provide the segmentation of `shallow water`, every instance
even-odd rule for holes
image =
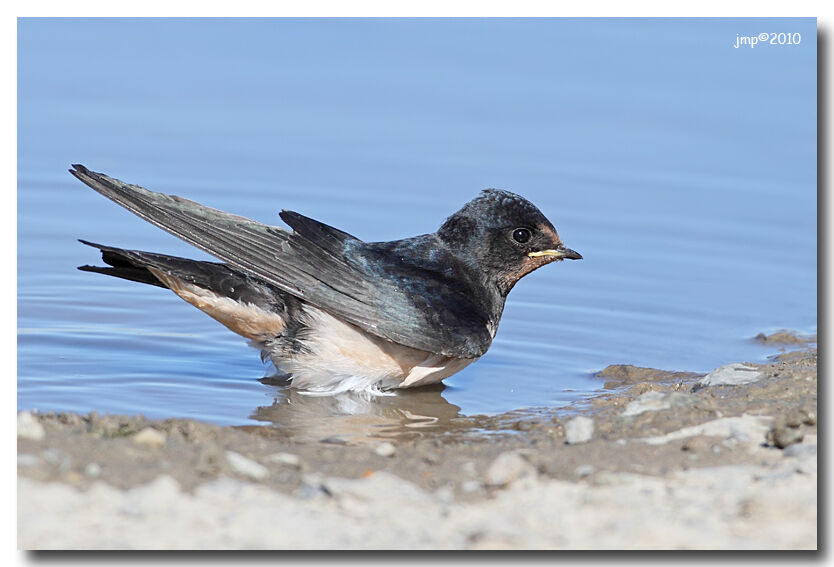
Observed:
[[[414,415],[417,422],[570,403],[602,385],[591,374],[615,362],[700,372],[741,359],[760,361],[774,350],[749,339],[757,333],[784,328],[816,333],[816,33],[814,20],[22,20],[19,27],[18,344],[18,407],[28,409],[189,417],[224,424],[309,424],[328,415]],[[150,225],[88,189],[65,172],[71,163],[272,224],[281,208],[299,211],[368,240],[394,239],[434,231],[443,219],[487,186],[509,189],[530,198],[554,223],[566,243],[586,259],[547,266],[523,279],[510,294],[497,337],[487,355],[448,380],[444,391],[402,395],[371,406],[351,399],[310,402],[258,379],[271,372],[244,341],[167,291],[74,270],[99,258],[75,238],[208,260],[207,256]],[[801,45],[734,49],[735,37],[766,31],[800,32]]]

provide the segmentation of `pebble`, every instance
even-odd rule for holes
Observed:
[[[766,336],[764,333],[760,333],[753,338],[759,342],[771,343],[798,344],[817,342],[817,335],[806,336],[800,335],[790,331],[778,331]]]
[[[771,417],[763,416],[754,416],[745,414],[741,416],[715,419],[698,425],[686,427],[660,436],[650,437],[642,437],[634,440],[653,445],[663,444],[676,440],[701,435],[731,439],[738,443],[751,444],[760,444],[770,428]]]
[[[579,416],[568,421],[565,425],[565,439],[568,444],[575,444],[587,442],[593,437],[594,429],[594,423],[593,419],[583,416]]]
[[[488,468],[485,475],[485,483],[490,486],[497,487],[507,486],[519,478],[535,473],[533,467],[521,456],[516,452],[510,451],[501,454],[494,460]]]
[[[98,477],[101,473],[101,467],[98,463],[92,462],[85,466],[85,470],[84,471],[86,476],[91,477]]]
[[[295,454],[281,452],[279,453],[275,453],[268,456],[264,459],[268,462],[284,465],[297,469],[301,469],[302,463],[300,457]]]
[[[767,436],[768,440],[774,444],[777,448],[784,449],[791,445],[802,442],[804,435],[804,431],[800,428],[784,426],[775,426],[768,432]]]
[[[691,405],[691,395],[674,392],[670,393],[664,393],[656,391],[650,391],[642,394],[636,399],[628,403],[622,415],[625,416],[633,416],[641,414],[648,411],[659,411],[667,409],[686,407]]]
[[[146,427],[133,436],[133,442],[137,444],[149,447],[156,448],[162,447],[165,443],[167,439],[165,433],[162,432],[150,427]]]
[[[37,441],[42,440],[45,436],[45,431],[43,427],[30,411],[24,411],[17,414],[17,431],[18,438],[28,439]]]
[[[384,457],[393,457],[396,453],[396,449],[394,445],[389,442],[385,442],[378,445],[374,450],[375,454]]]
[[[480,491],[482,487],[482,483],[477,480],[468,480],[461,483],[461,492],[469,494]]]
[[[593,474],[596,470],[594,466],[589,464],[584,464],[577,467],[576,466],[575,473],[578,477],[583,478],[587,477]]]
[[[226,451],[226,458],[229,464],[235,472],[249,477],[256,480],[263,480],[269,476],[269,471],[267,468],[253,460],[233,451]]]
[[[757,368],[739,363],[731,363],[717,368],[699,380],[693,387],[693,391],[709,386],[722,385],[740,385],[754,382],[762,378],[763,374]]]
[[[651,391],[642,394],[635,400],[628,403],[622,415],[625,416],[631,416],[638,415],[647,411],[658,411],[664,409],[668,409],[670,406],[663,393],[655,391]]]

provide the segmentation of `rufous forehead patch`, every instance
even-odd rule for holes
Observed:
[[[538,229],[544,234],[551,238],[556,246],[557,245],[561,244],[561,240],[558,234],[555,230],[550,227],[546,225],[539,225]]]

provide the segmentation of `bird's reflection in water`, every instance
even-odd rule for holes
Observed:
[[[333,395],[310,395],[288,387],[286,382],[278,378],[265,378],[260,381],[276,387],[276,396],[272,405],[259,407],[250,418],[257,420],[269,422],[295,441],[324,441],[338,443],[359,444],[365,442],[378,442],[380,438],[393,439],[407,439],[422,436],[430,432],[437,433],[471,428],[471,420],[459,413],[461,408],[446,401],[440,393],[447,387],[441,384],[410,390],[395,391],[383,395],[349,392]]]

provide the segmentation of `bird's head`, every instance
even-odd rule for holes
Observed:
[[[580,254],[564,246],[553,224],[531,202],[516,194],[498,189],[487,189],[447,219],[438,231],[439,238],[446,243],[456,257],[480,270],[488,282],[496,285],[505,297],[520,278],[545,264],[566,259],[582,259]]]

